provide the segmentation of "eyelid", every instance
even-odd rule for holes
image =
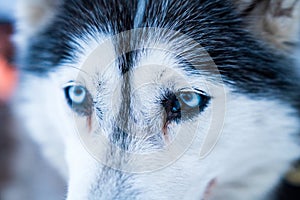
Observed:
[[[178,91],[179,92],[192,92],[202,95],[206,95],[204,96],[210,97],[210,95],[209,95],[205,92],[202,90],[195,88],[183,88]]]
[[[62,88],[64,88],[77,85],[75,82],[76,81],[70,81],[62,85]]]
[[[62,85],[62,88],[64,88],[72,86],[81,86],[85,87],[84,84],[79,83],[72,80],[73,81],[70,81]]]

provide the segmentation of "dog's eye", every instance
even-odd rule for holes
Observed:
[[[192,108],[198,107],[202,100],[202,97],[198,94],[191,92],[186,92],[184,93],[180,93],[179,95],[181,102],[182,102],[186,105]]]
[[[72,86],[68,88],[68,95],[69,97],[72,102],[72,103],[79,104],[83,103],[86,97],[86,93],[87,93],[84,87],[80,86]]]
[[[92,108],[93,102],[92,98],[90,94],[85,87],[77,85],[70,85],[64,88],[66,98],[68,103],[73,110],[78,114],[84,116],[90,116],[92,113]]]
[[[180,92],[176,94],[172,93],[168,93],[166,94],[164,99],[162,102],[162,104],[166,112],[166,121],[171,122],[169,121],[174,121],[178,122],[178,120],[183,119],[190,119],[192,118],[204,110],[207,105],[209,101],[210,97],[205,94],[201,92],[196,92],[192,91],[190,92],[186,91],[184,92]]]

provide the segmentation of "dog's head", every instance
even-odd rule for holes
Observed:
[[[69,179],[68,199],[159,199],[206,198],[211,185],[215,186],[210,199],[257,199],[264,198],[299,153],[299,147],[294,142],[299,130],[298,76],[292,59],[283,51],[275,51],[271,45],[252,34],[249,27],[235,4],[222,0],[184,1],[94,1],[90,0],[50,1],[44,0],[20,4],[20,29],[16,37],[19,44],[19,62],[22,73],[20,91],[26,102],[21,107],[33,136],[44,148],[44,153],[56,167],[63,169],[66,161],[68,172],[61,171]],[[233,191],[236,184],[240,191]]]

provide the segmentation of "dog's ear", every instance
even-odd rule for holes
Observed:
[[[31,36],[37,31],[40,29],[52,19],[56,12],[62,2],[62,0],[17,0],[16,7],[16,9],[17,31],[25,36]]]
[[[232,0],[243,17],[245,17],[245,20],[251,31],[258,36],[261,37],[276,47],[284,50],[289,51],[293,50],[293,47],[299,45],[300,41],[300,0]]]

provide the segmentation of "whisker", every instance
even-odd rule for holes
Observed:
[[[91,75],[86,71],[80,68],[74,66],[68,65],[67,65],[63,67],[67,67],[75,69],[86,74],[87,76],[92,77],[92,75]]]

